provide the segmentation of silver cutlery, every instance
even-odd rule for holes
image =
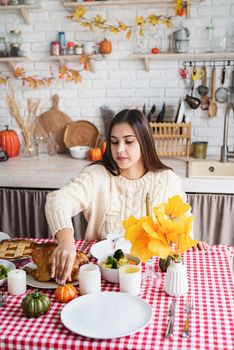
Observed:
[[[193,309],[193,297],[192,299],[191,297],[187,299],[185,304],[185,308],[186,318],[183,331],[182,336],[183,337],[187,337],[185,338],[189,337],[189,318],[191,313]]]
[[[0,292],[0,308],[3,306],[5,306],[7,302],[8,297],[8,293],[6,292]]]
[[[87,248],[90,243],[90,241],[89,240],[85,240],[85,241],[82,245],[79,250],[83,251]]]
[[[173,300],[170,305],[168,312],[169,319],[168,321],[166,330],[165,335],[166,338],[171,338],[169,337],[173,336],[174,321],[176,306],[176,299],[173,299]]]

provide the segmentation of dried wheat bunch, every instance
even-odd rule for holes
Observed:
[[[13,90],[10,90],[7,95],[7,105],[9,109],[10,114],[15,120],[21,130],[23,138],[24,138],[25,144],[28,144],[32,140],[36,123],[38,114],[39,114],[39,108],[40,100],[34,100],[31,98],[27,99],[27,112],[26,114],[23,118],[20,113],[20,109],[16,101],[15,95]]]

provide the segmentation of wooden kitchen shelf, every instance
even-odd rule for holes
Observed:
[[[7,5],[5,6],[1,5],[0,7],[0,11],[13,11],[18,10],[21,14],[23,18],[25,23],[29,25],[30,24],[30,20],[29,11],[35,9],[39,9],[41,8],[40,4],[36,4],[34,5]]]
[[[63,1],[63,5],[66,7],[74,7],[78,6],[83,5],[88,7],[101,6],[128,5],[136,5],[134,4],[146,5],[153,4],[153,5],[157,4],[161,7],[168,7],[168,5],[174,6],[175,2],[174,0],[108,0],[104,1],[80,1],[82,2],[71,1],[69,2]],[[191,0],[187,2],[191,5],[201,4],[204,0]]]
[[[14,70],[16,69],[16,64],[20,62],[28,61],[30,59],[27,57],[0,57],[0,63],[4,63],[8,64],[9,67]]]
[[[204,53],[200,52],[202,53],[161,53],[156,55],[154,54],[143,54],[139,53],[135,54],[132,55],[131,58],[136,59],[142,59],[144,62],[145,69],[148,73],[150,70],[150,62],[151,60],[158,61],[167,61],[171,60],[186,61],[205,61],[226,60],[234,60],[234,52],[218,52],[208,53],[204,52]]]
[[[49,56],[48,58],[49,60],[58,61],[60,65],[61,66],[65,65],[66,62],[75,62],[75,61],[79,63],[79,60],[81,56],[85,56],[81,54],[79,55],[67,55],[53,56]],[[95,72],[95,69],[92,61],[101,60],[103,59],[105,55],[99,54],[94,54],[92,55],[86,55],[88,56],[90,60],[90,65],[92,73],[93,72]]]

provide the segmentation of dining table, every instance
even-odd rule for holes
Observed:
[[[21,305],[22,299],[26,294],[15,296],[8,294],[8,301],[0,310],[0,349],[34,350],[41,349],[45,350],[49,349],[110,350],[126,349],[143,350],[175,350],[179,349],[190,350],[200,349],[205,350],[234,350],[234,285],[232,268],[234,248],[228,245],[215,245],[206,250],[196,250],[192,248],[183,253],[183,262],[187,270],[189,288],[186,296],[177,296],[173,336],[169,338],[165,337],[165,333],[168,321],[168,311],[173,298],[165,292],[164,285],[166,273],[159,270],[159,257],[154,257],[154,270],[160,273],[161,279],[159,283],[141,283],[141,292],[137,298],[144,300],[152,310],[152,317],[149,323],[142,329],[137,330],[131,334],[110,339],[99,339],[80,335],[66,328],[61,320],[61,311],[68,305],[55,300],[55,289],[40,289],[40,292],[45,293],[50,299],[51,303],[49,311],[45,314],[36,318],[29,318],[24,315]],[[182,337],[186,317],[185,308],[185,299],[192,296],[194,303],[190,316],[189,326],[190,331],[189,338]],[[119,293],[119,284],[107,282],[102,278],[101,285],[101,292],[114,292]],[[123,308],[122,312],[123,318],[123,325],[129,323],[128,316]],[[23,268],[24,261],[19,259],[17,268]],[[84,241],[75,241],[78,249],[83,245]],[[85,252],[88,254],[94,241],[91,241]],[[35,288],[29,285],[26,293],[31,293]],[[7,284],[0,287],[0,291],[7,291]],[[34,239],[39,243],[47,242],[47,239]],[[142,263],[142,271],[145,272],[146,264]],[[90,257],[90,262],[97,263],[95,259]],[[106,317],[104,309],[101,317]],[[78,299],[85,297],[78,294]],[[92,318],[92,312],[88,317]],[[83,315],[79,314],[81,320]]]

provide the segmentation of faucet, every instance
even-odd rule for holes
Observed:
[[[223,144],[221,147],[221,153],[220,162],[226,162],[230,159],[228,158],[234,158],[234,151],[229,151],[229,148],[227,144],[228,140],[228,131],[229,121],[230,111],[232,110],[234,115],[234,103],[230,102],[228,102],[225,113],[224,121],[223,140]]]

